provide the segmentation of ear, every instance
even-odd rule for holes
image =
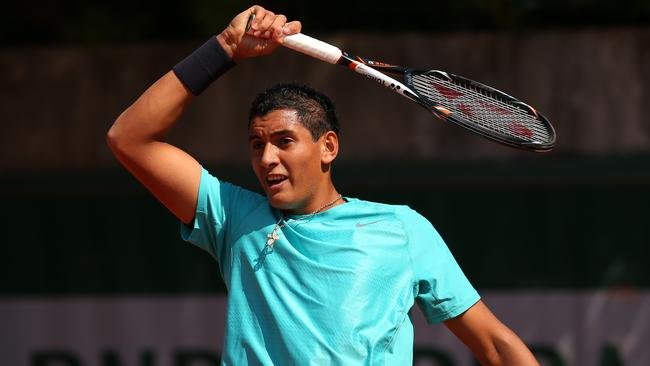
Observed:
[[[321,152],[321,163],[326,164],[331,164],[338,155],[339,145],[338,135],[332,131],[328,131],[320,138]]]

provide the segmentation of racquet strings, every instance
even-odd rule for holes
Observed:
[[[411,83],[420,96],[425,98],[430,105],[443,107],[449,111],[448,118],[461,122],[474,124],[484,130],[491,131],[510,138],[531,143],[547,144],[553,140],[553,135],[548,126],[529,111],[513,103],[509,103],[503,98],[499,98],[495,93],[477,86],[456,81],[449,81],[431,74],[415,74],[411,74]]]

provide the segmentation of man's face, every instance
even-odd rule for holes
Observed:
[[[249,147],[251,154],[252,167],[272,206],[293,213],[309,213],[304,211],[322,203],[314,201],[321,199],[319,191],[325,186],[324,181],[328,179],[322,168],[324,149],[324,134],[318,141],[314,142],[310,133],[299,121],[297,113],[293,110],[282,109],[272,111],[264,116],[253,119],[249,129]]]

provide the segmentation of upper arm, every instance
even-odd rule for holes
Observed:
[[[117,157],[128,170],[166,207],[179,219],[186,224],[193,220],[196,208],[201,175],[201,166],[193,157],[181,150],[169,144],[162,142],[152,142],[131,151],[128,155],[116,153]]]
[[[164,138],[180,115],[191,98],[190,94],[173,73],[169,72],[155,83],[126,110],[118,117],[108,133],[108,143],[118,160],[160,201],[183,222],[190,223],[194,217],[201,174],[201,166],[195,159],[182,150],[165,142]]]

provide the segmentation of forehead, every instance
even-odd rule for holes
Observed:
[[[274,110],[263,116],[256,116],[251,122],[249,128],[249,134],[253,136],[262,135],[269,135],[279,131],[290,131],[296,133],[310,133],[300,122],[298,114],[295,110],[285,109],[281,109],[279,110]]]

